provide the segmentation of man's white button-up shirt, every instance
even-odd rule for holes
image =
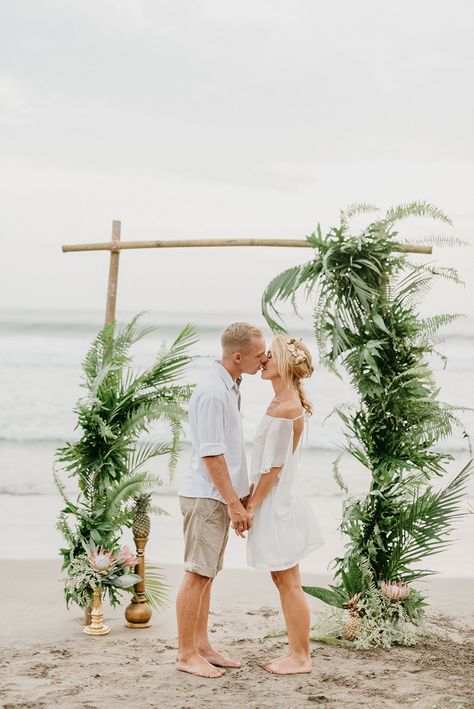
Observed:
[[[195,388],[191,397],[189,407],[189,421],[192,450],[190,467],[183,477],[178,494],[185,497],[209,498],[224,501],[208,474],[202,458],[208,456],[224,455],[232,483],[239,498],[245,497],[249,492],[249,486],[245,450],[242,431],[241,415],[238,406],[238,387],[227,370],[219,362],[215,362]]]

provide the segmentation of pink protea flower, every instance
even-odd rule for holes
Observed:
[[[118,553],[115,558],[116,563],[124,567],[134,567],[138,562],[137,558],[131,551],[126,544]]]
[[[410,593],[411,589],[405,582],[399,581],[392,581],[388,582],[381,582],[381,591],[385,596],[391,600],[402,601],[406,599]]]
[[[103,547],[97,548],[93,543],[89,548],[88,560],[91,567],[96,571],[102,574],[107,574],[115,568],[116,564],[116,559],[110,551],[105,551]]]

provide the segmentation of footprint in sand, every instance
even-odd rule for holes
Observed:
[[[66,649],[53,649],[49,650],[50,654],[54,655],[59,659],[68,658],[72,657],[72,653],[70,650]]]
[[[43,663],[38,663],[40,664],[33,665],[25,669],[21,674],[33,677],[39,679],[44,679],[49,677],[49,673],[53,670],[57,668],[57,665],[50,665]]]
[[[268,618],[279,614],[278,610],[274,608],[264,606],[256,610],[250,610],[245,613],[248,615],[260,615],[265,618]]]

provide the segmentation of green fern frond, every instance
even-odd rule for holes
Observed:
[[[468,242],[460,239],[456,237],[447,235],[430,234],[425,236],[407,239],[402,239],[400,243],[418,245],[428,245],[440,247],[467,247],[472,245]]]
[[[465,285],[464,281],[460,278],[458,273],[456,269],[452,268],[447,268],[431,266],[429,264],[425,264],[420,268],[426,273],[430,273],[434,277],[439,277],[444,278],[453,282],[460,285]]]
[[[343,492],[347,495],[349,491],[347,486],[344,481],[340,472],[340,460],[343,454],[342,453],[333,461],[332,466],[333,478],[342,492]]]
[[[387,210],[385,217],[378,224],[385,227],[393,224],[398,221],[411,217],[424,217],[443,222],[451,225],[452,223],[449,217],[439,208],[425,201],[413,201],[415,202],[397,205]]]
[[[351,204],[343,210],[341,210],[341,221],[344,222],[348,221],[353,217],[357,215],[376,212],[381,211],[379,207],[373,204],[363,202],[361,203],[355,203]]]
[[[452,314],[440,314],[422,319],[419,326],[419,332],[429,337],[433,337],[440,328],[450,324],[461,318],[467,317],[466,315],[461,313],[456,313]]]
[[[61,497],[68,507],[74,507],[73,503],[71,502],[66,493],[65,485],[60,479],[58,473],[54,469],[53,474],[54,480],[57,488]]]
[[[75,535],[66,518],[64,513],[60,513],[59,518],[56,524],[56,528],[62,535],[68,544],[72,547],[74,547],[76,543]]]

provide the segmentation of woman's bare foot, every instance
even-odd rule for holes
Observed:
[[[177,670],[184,672],[207,678],[218,678],[225,674],[225,670],[221,669],[218,669],[205,659],[199,655],[196,655],[184,660],[177,659],[176,666]]]
[[[280,657],[276,658],[269,663],[260,663],[260,666],[264,668],[265,669],[267,668],[269,664],[277,663],[288,658],[292,655],[292,651],[288,649],[288,652],[284,655]]]
[[[209,663],[214,666],[218,667],[229,668],[241,668],[241,663],[226,657],[217,651],[212,648],[208,650],[204,651],[199,651],[200,656],[204,658]]]
[[[284,657],[272,661],[266,665],[262,666],[269,672],[273,674],[284,675],[293,674],[308,673],[312,673],[312,665],[311,658],[307,656],[298,656],[292,653]]]

